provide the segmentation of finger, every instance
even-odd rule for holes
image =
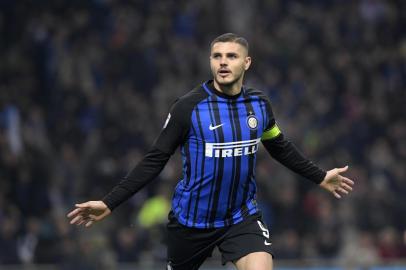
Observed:
[[[354,181],[346,177],[343,177],[342,175],[342,179],[346,184],[353,185],[354,185]]]
[[[87,202],[83,203],[75,204],[76,207],[83,208],[89,208],[90,206],[89,202]]]
[[[80,208],[76,208],[76,209],[72,211],[69,213],[68,213],[67,217],[70,218],[74,216],[75,216],[83,211],[84,210]]]
[[[348,191],[343,188],[338,188],[338,191],[345,194],[349,194],[349,191]]]
[[[83,216],[81,215],[79,215],[77,216],[70,221],[70,224],[76,224],[82,220],[83,218]]]
[[[86,221],[87,220],[83,219],[75,225],[79,226],[85,223]]]
[[[85,227],[89,227],[92,226],[93,222],[94,224],[94,220],[92,220],[88,221],[85,225]]]
[[[340,173],[344,172],[348,170],[348,165],[346,166],[341,168],[337,168],[337,172]]]
[[[341,184],[341,188],[342,188],[348,191],[352,191],[353,189],[353,188],[345,183],[343,183]]]
[[[333,191],[333,195],[338,199],[341,199],[341,195],[336,191]]]

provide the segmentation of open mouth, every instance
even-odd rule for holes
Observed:
[[[231,71],[227,70],[219,70],[218,73],[220,76],[225,77],[230,74],[231,74]]]

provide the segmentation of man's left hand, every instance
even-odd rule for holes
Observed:
[[[348,166],[346,166],[342,168],[337,168],[327,171],[327,173],[324,179],[320,184],[320,186],[332,193],[336,198],[341,199],[342,195],[346,195],[350,192],[351,192],[353,188],[351,187],[354,185],[354,181],[348,178],[341,175],[341,173],[343,173],[347,171],[348,170]]]

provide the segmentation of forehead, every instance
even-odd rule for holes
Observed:
[[[211,53],[232,53],[230,52],[241,54],[247,51],[246,48],[238,43],[234,42],[217,42],[215,43],[214,43],[211,49]]]

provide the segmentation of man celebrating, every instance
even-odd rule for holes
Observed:
[[[341,175],[348,167],[336,168],[326,172],[319,168],[301,154],[293,144],[285,138],[276,123],[268,97],[258,90],[243,86],[243,78],[251,63],[247,40],[232,33],[226,33],[216,38],[211,44],[210,62],[213,79],[205,82],[177,100],[173,105],[162,130],[151,149],[131,172],[100,201],[90,201],[76,205],[76,209],[68,214],[72,224],[89,226],[109,215],[113,209],[129,198],[160,173],[171,156],[179,146],[183,159],[183,175],[175,189],[167,227],[168,251],[168,269],[181,270],[193,270],[198,268],[217,246],[221,252],[223,264],[231,260],[239,270],[272,270],[272,244],[269,231],[263,221],[256,202],[256,192],[255,173],[256,153],[261,142],[272,157],[290,169],[324,188],[338,198],[352,190],[353,181]]]

